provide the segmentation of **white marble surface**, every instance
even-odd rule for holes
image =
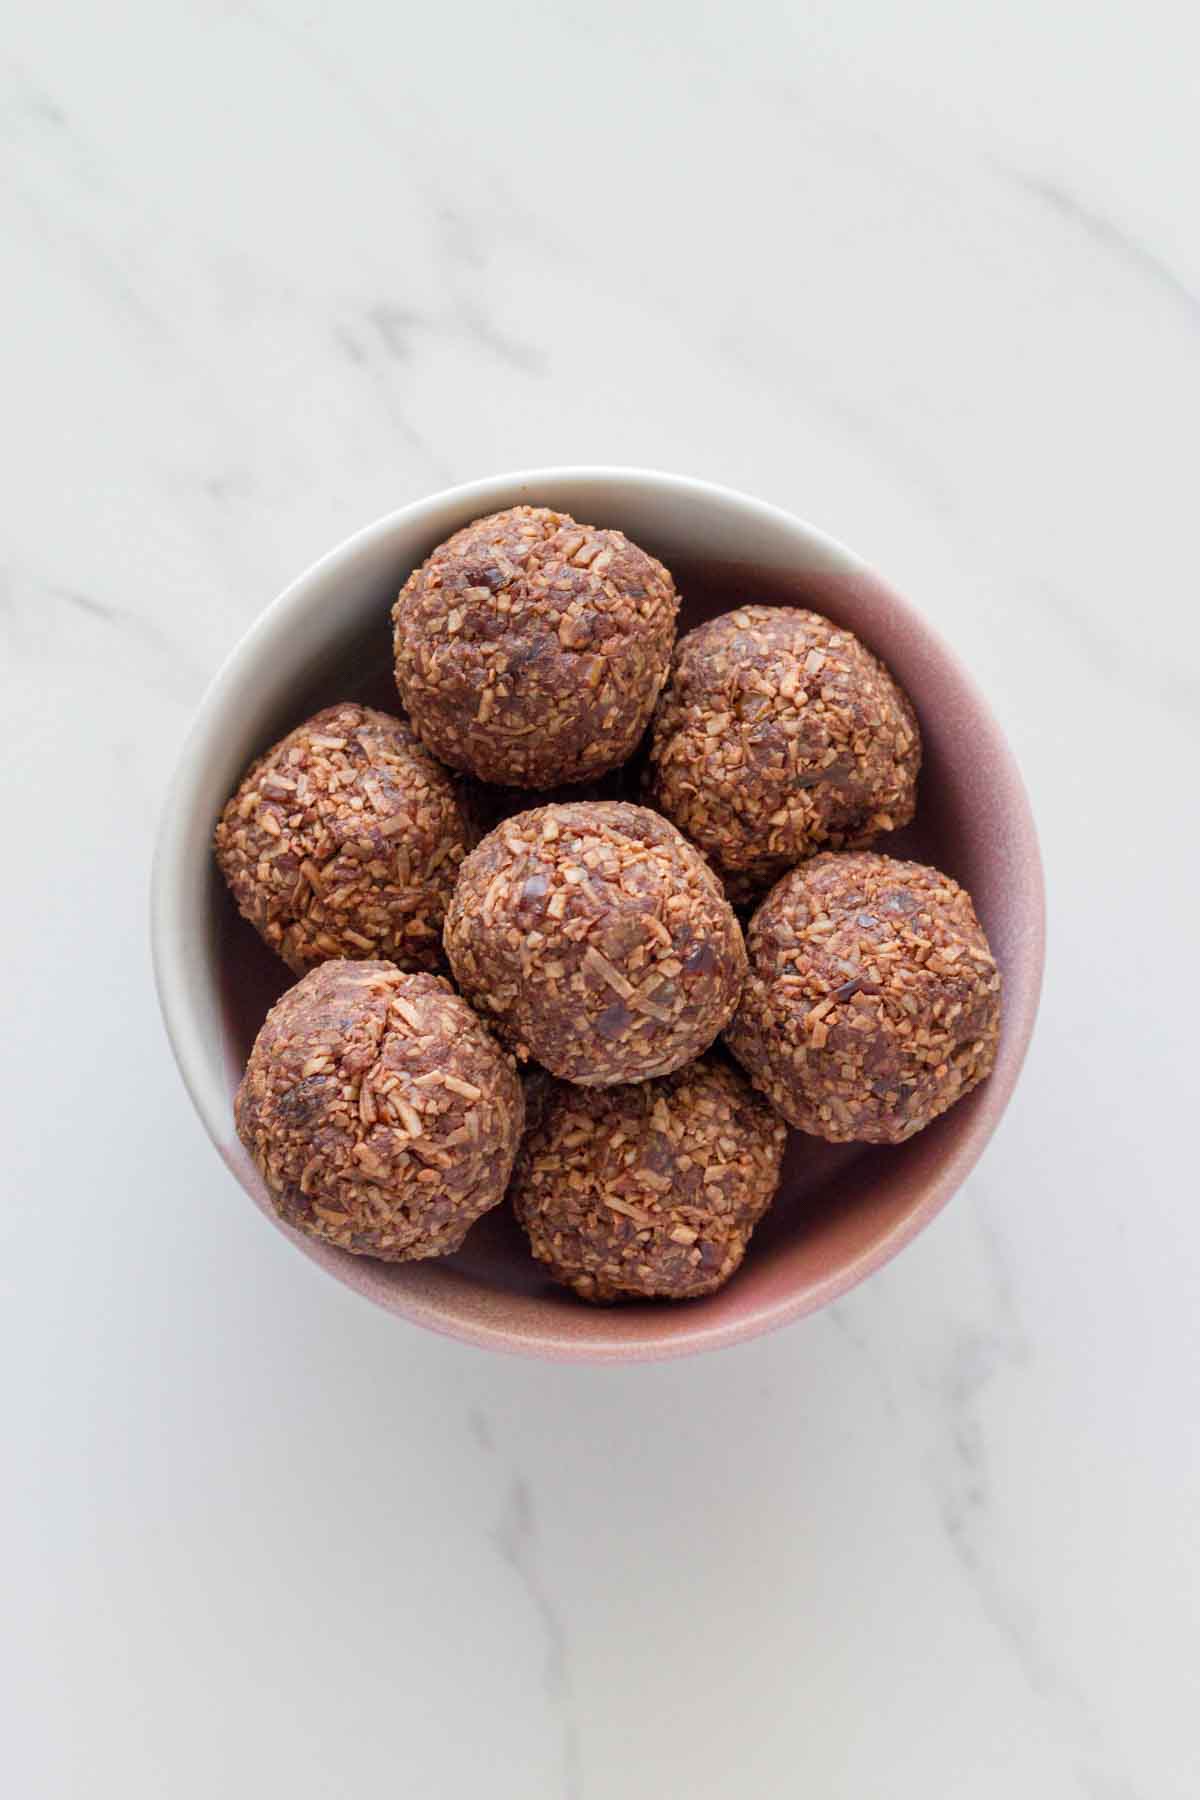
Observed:
[[[14,1796],[400,1795],[490,1799],[1189,1800],[1197,1793],[1197,1620],[1200,1615],[1200,1203],[1194,1175],[1199,638],[1196,535],[1200,354],[1197,15],[1174,0],[789,6],[781,0],[433,7],[115,3],[25,10],[0,74],[4,417],[11,450],[0,530],[4,1185],[4,1762]],[[985,683],[1026,767],[1046,850],[1052,931],[1044,1011],[1022,1087],[985,1161],[943,1218],[896,1263],[827,1314],[735,1352],[677,1365],[588,1372],[492,1359],[377,1315],[284,1248],[225,1175],[190,1114],[155,1015],[145,934],[147,858],[166,773],[207,675],[266,599],[326,546],[409,496],[495,469],[569,461],[645,463],[715,477],[795,508],[862,549],[943,626]]]

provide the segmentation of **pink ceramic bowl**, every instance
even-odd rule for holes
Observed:
[[[1019,771],[987,704],[957,660],[917,613],[844,548],[781,509],[700,481],[644,471],[584,467],[499,476],[421,500],[371,525],[317,562],[268,608],[233,652],[204,697],[172,785],[159,836],[153,880],[152,933],[159,996],[170,1040],[193,1102],[228,1166],[273,1226],[342,1283],[414,1323],[490,1348],[543,1357],[597,1362],[668,1357],[727,1345],[791,1321],[839,1296],[897,1253],[941,1209],[978,1159],[1009,1100],[1030,1038],[1040,989],[1044,940],[1043,887],[1035,829]],[[793,1137],[780,1193],[737,1276],[716,1296],[686,1303],[590,1308],[543,1279],[506,1207],[479,1222],[456,1257],[404,1266],[359,1258],[305,1239],[276,1220],[256,1171],[234,1135],[231,1105],[246,1055],[267,1008],[292,978],[236,915],[213,865],[209,841],[220,809],[250,759],[319,705],[350,696],[393,707],[389,605],[411,569],[444,537],[477,516],[517,503],[542,503],[624,531],[674,569],[683,595],[681,630],[747,599],[802,603],[853,629],[892,669],[916,704],[926,744],[917,823],[883,847],[937,864],[970,888],[1004,974],[1004,1021],[997,1065],[990,1079],[930,1128],[901,1147],[828,1146]]]

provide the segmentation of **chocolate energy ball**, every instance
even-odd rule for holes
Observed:
[[[628,1086],[590,1090],[555,1082],[520,1151],[511,1192],[516,1212],[536,1255],[554,1279],[592,1302],[641,1297],[690,1298],[715,1291],[739,1268],[751,1233],[777,1191],[786,1129],[738,1071],[716,1058],[704,1058],[668,1077]]]
[[[286,736],[251,767],[225,809],[215,834],[215,856],[240,911],[297,974],[330,958],[386,958],[408,969],[442,967],[441,926],[462,858],[475,838],[453,780],[424,750],[405,721],[348,702],[325,709]]]
[[[748,930],[750,973],[726,1043],[754,1081],[791,1125],[832,1141],[902,1142],[928,1124],[989,1074],[995,1061],[1000,1019],[1000,975],[969,896],[954,880],[932,868],[868,852],[818,855],[780,880],[756,912]]]
[[[648,722],[669,666],[679,598],[668,570],[618,532],[578,523],[565,513],[523,505],[476,521],[444,542],[408,580],[393,610],[396,676],[403,702],[422,740],[441,760],[490,782],[529,789],[583,781],[618,765],[632,753]]]
[[[445,945],[456,981],[522,1060],[532,1057],[560,1078],[589,1085],[635,1081],[671,1072],[706,1049],[733,1015],[747,965],[740,928],[712,872],[697,851],[659,814],[622,802],[578,802],[533,809],[502,822],[464,862],[446,920]]]
[[[457,1250],[471,1224],[503,1198],[523,1127],[524,1103],[515,1066],[448,982],[434,975],[405,973],[384,962],[330,961],[310,972],[276,1002],[257,1037],[234,1107],[238,1134],[262,1175],[277,1211],[289,1225],[352,1252],[395,1262],[437,1256]]]
[[[731,880],[735,897],[763,888],[785,870],[819,849],[861,846],[912,819],[921,748],[913,706],[880,662],[852,634],[815,613],[788,607],[746,606],[701,625],[681,638],[653,723],[647,778],[649,796]]]

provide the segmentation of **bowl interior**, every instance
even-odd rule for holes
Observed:
[[[627,532],[672,567],[683,595],[680,631],[744,602],[808,605],[854,630],[891,668],[917,705],[925,746],[916,822],[878,847],[937,864],[969,887],[1006,981],[998,1065],[990,1080],[919,1136],[900,1147],[832,1146],[791,1134],[780,1195],[756,1233],[742,1270],[720,1294],[677,1306],[650,1304],[590,1309],[544,1279],[506,1206],[480,1220],[457,1256],[436,1262],[392,1266],[318,1245],[279,1225],[305,1253],[380,1304],[442,1331],[511,1350],[596,1360],[678,1354],[743,1337],[823,1304],[884,1261],[938,1210],[975,1160],[1008,1100],[1031,1029],[1041,973],[1041,880],[1033,829],[1019,775],[988,708],[950,654],[913,612],[846,552],[785,514],[740,496],[669,478],[594,472],[512,478],[461,490],[387,519],[323,560],[266,613],[214,682],[185,753],[160,843],[155,900],[156,961],[167,1020],[186,1080],[209,1131],[246,1190],[277,1225],[259,1178],[232,1132],[232,1100],[249,1050],[267,1009],[293,978],[236,912],[208,852],[215,817],[249,759],[318,707],[347,697],[395,711],[388,607],[407,574],[449,530],[484,512],[522,501],[546,503]],[[493,817],[542,799],[542,795],[482,795]],[[606,792],[636,792],[636,765],[607,782]]]

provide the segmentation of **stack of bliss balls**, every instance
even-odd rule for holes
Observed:
[[[897,1144],[920,1130],[990,1073],[998,1039],[1000,977],[969,897],[949,876],[867,847],[914,816],[921,741],[912,705],[880,662],[850,633],[811,611],[746,604],[674,640],[679,599],[670,572],[621,534],[525,505],[476,521],[439,546],[407,582],[393,608],[395,668],[403,718],[344,702],[304,722],[250,767],[216,828],[215,854],[238,908],[299,978],[271,1010],[256,1040],[236,1101],[237,1128],[284,1220],[353,1253],[399,1261],[454,1252],[475,1220],[508,1196],[533,1252],[552,1278],[588,1301],[703,1296],[729,1280],[777,1189],[788,1126],[823,1140]],[[588,797],[644,743],[637,800]],[[566,797],[516,808],[480,840],[479,821],[510,804],[513,790],[566,790]]]

